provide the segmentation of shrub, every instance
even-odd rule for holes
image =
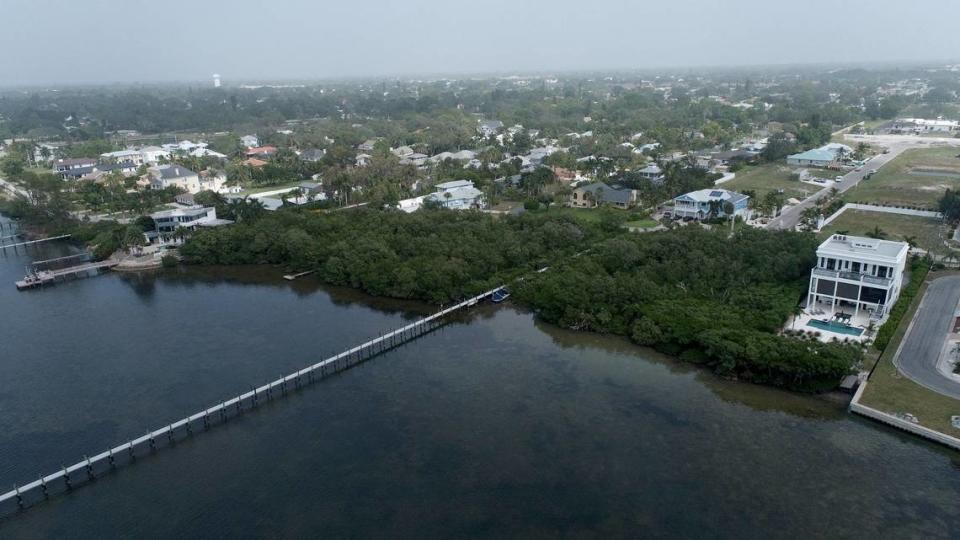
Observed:
[[[164,255],[161,259],[161,263],[163,268],[170,268],[175,267],[180,263],[177,257],[173,255]]]

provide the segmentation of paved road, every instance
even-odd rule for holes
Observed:
[[[938,371],[937,364],[948,333],[952,328],[954,314],[960,302],[960,276],[949,276],[936,279],[929,285],[907,334],[894,361],[901,372],[913,381],[939,393],[955,398],[960,400],[960,383],[946,377]]]
[[[873,145],[884,146],[890,149],[888,154],[880,154],[868,161],[861,171],[852,171],[844,175],[842,182],[831,187],[836,187],[840,193],[847,192],[855,187],[871,169],[879,169],[904,151],[911,148],[926,148],[935,143],[956,146],[960,145],[960,139],[946,138],[936,138],[912,136],[888,135],[869,136],[865,135],[846,135],[846,139],[852,146],[862,141]],[[827,197],[831,188],[827,187],[810,196],[799,204],[783,210],[780,216],[770,221],[767,226],[768,229],[793,229],[798,224],[805,209],[815,205],[822,199]]]

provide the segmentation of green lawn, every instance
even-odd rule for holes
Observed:
[[[624,227],[633,228],[653,228],[659,225],[659,222],[651,219],[643,219],[639,220],[629,221],[624,223]]]
[[[845,231],[849,234],[857,236],[864,236],[878,227],[887,234],[887,239],[896,240],[903,240],[907,237],[915,237],[917,247],[936,253],[945,253],[949,251],[944,245],[940,237],[941,233],[945,235],[947,230],[938,219],[849,209],[828,225],[821,231],[820,236],[824,238],[839,231]]]
[[[275,185],[267,186],[262,186],[252,187],[241,192],[237,195],[246,196],[283,189],[297,188],[302,181],[297,179],[296,181],[292,181]]]
[[[748,166],[736,172],[736,178],[717,186],[721,188],[739,192],[753,190],[758,198],[762,198],[765,194],[771,191],[782,190],[787,198],[794,198],[803,199],[805,189],[807,197],[820,189],[816,186],[799,182],[790,176],[794,169],[781,164],[762,164],[764,165]]]
[[[940,197],[947,188],[954,189],[960,188],[960,160],[956,156],[960,153],[960,149],[951,147],[908,149],[895,159],[881,168],[872,178],[864,181],[844,194],[844,199],[849,202],[860,202],[901,206],[935,208]],[[929,176],[909,173],[924,172],[925,168],[934,174]],[[865,167],[870,167],[869,161]]]
[[[951,415],[960,415],[960,402],[932,391],[910,380],[899,373],[893,362],[893,358],[919,305],[926,290],[924,286],[903,318],[893,338],[886,348],[861,398],[860,403],[887,413],[909,413],[915,415],[921,425],[960,438],[960,430],[952,427],[950,419]],[[931,274],[927,283],[936,276]]]

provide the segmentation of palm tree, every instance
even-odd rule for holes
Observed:
[[[916,246],[917,246],[917,237],[915,236],[904,236],[903,241],[907,243],[911,249]]]
[[[867,237],[878,239],[884,239],[888,236],[886,232],[882,230],[879,226],[875,226],[873,230],[866,233]]]

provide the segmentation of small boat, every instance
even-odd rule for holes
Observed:
[[[491,299],[492,303],[500,303],[504,301],[510,297],[510,294],[505,289],[501,288],[493,292]]]

